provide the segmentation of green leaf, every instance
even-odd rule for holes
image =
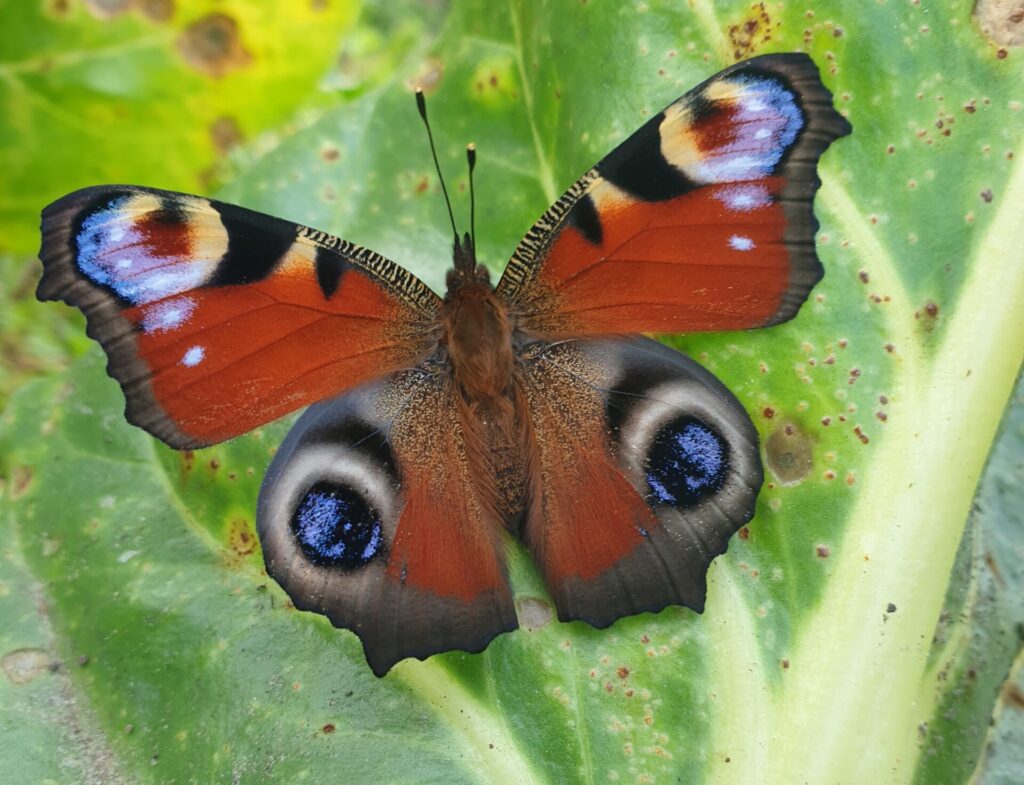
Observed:
[[[737,391],[762,433],[769,476],[755,518],[711,569],[708,607],[702,616],[678,608],[625,619],[603,631],[556,622],[535,571],[520,548],[512,552],[513,583],[529,627],[498,639],[481,656],[452,653],[400,664],[382,681],[370,675],[355,637],[293,607],[264,573],[253,535],[253,509],[261,474],[288,423],[201,453],[173,454],[122,421],[123,400],[94,352],[63,377],[43,379],[15,394],[0,433],[6,483],[3,503],[11,608],[25,621],[4,638],[4,652],[39,648],[63,665],[28,684],[71,693],[103,755],[130,782],[466,782],[963,783],[1024,774],[1020,753],[987,754],[989,717],[1011,713],[1011,689],[999,689],[1020,650],[1019,504],[996,502],[1019,478],[1019,425],[1011,425],[971,518],[971,501],[1024,353],[1024,247],[1020,53],[990,42],[971,19],[971,2],[763,4],[694,0],[688,3],[455,3],[430,55],[406,60],[390,81],[350,91],[359,95],[278,130],[272,146],[248,149],[223,197],[310,224],[378,250],[440,287],[449,254],[447,219],[406,80],[423,81],[459,216],[467,215],[463,147],[471,138],[479,148],[477,195],[481,257],[497,271],[535,217],[586,168],[670,100],[738,57],[800,48],[813,55],[855,131],[826,154],[817,209],[825,277],[797,319],[774,329],[675,340]],[[5,706],[4,725],[67,750],[56,723],[21,698]],[[37,740],[24,775],[75,781]],[[992,733],[996,749],[1020,730],[1002,718]],[[47,615],[33,615],[32,591],[45,596]]]
[[[17,0],[0,0],[5,35],[0,54],[0,167],[5,184],[0,195],[0,250],[28,253],[37,250],[40,207],[73,189],[103,182],[145,182],[154,186],[195,192],[207,190],[219,160],[238,143],[286,120],[304,103],[320,103],[314,88],[331,66],[339,35],[351,24],[359,8],[356,2],[254,3],[237,0],[44,0],[28,3]],[[301,52],[292,45],[301,40]]]

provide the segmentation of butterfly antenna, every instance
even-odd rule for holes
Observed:
[[[456,243],[458,246],[458,233],[456,228],[451,204],[441,170],[439,164],[435,146],[427,116],[425,97],[421,88],[416,88],[415,92],[417,107],[426,129],[433,159],[447,207]]]
[[[467,156],[469,172],[470,205],[471,211],[471,243],[475,254],[476,245],[475,222],[475,199],[473,175],[476,161],[476,151],[475,144],[471,143],[467,146]]]

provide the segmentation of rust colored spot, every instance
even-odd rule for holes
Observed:
[[[890,144],[889,144],[886,149],[887,154],[894,154],[894,153],[896,149],[894,145]]]
[[[1024,689],[1014,682],[1007,682],[1004,691],[1004,696],[1007,704],[1017,710],[1024,710]]]
[[[423,193],[427,191],[429,186],[429,179],[425,176],[420,179],[416,185],[415,189],[417,193]]]
[[[257,540],[255,534],[249,524],[245,519],[235,519],[231,523],[228,535],[228,543],[231,550],[237,557],[242,558],[246,557],[254,553],[257,547]]]
[[[608,693],[610,694],[614,692],[614,687],[610,682],[606,682],[604,685],[604,690]]]
[[[174,0],[139,0],[137,6],[141,14],[153,22],[158,23],[164,23],[170,21],[174,14],[175,10]]]
[[[862,430],[860,426],[855,426],[854,431],[855,434],[861,442],[861,443],[865,445],[869,443],[869,438]]]
[[[796,485],[807,477],[813,466],[812,443],[809,437],[801,431],[797,425],[791,422],[784,423],[770,435],[765,446],[768,467],[782,485]]]
[[[848,384],[853,385],[857,381],[861,374],[861,369],[854,367],[849,371],[848,378]]]
[[[645,633],[640,636],[640,642],[644,644],[646,644],[650,643],[650,639],[649,635]]]
[[[788,670],[790,666],[790,662],[788,658],[783,658],[781,661],[781,666],[784,670]]]
[[[867,284],[869,281],[869,276],[868,272],[864,270],[860,270],[858,273],[858,277],[862,283]]]
[[[51,0],[47,5],[46,10],[52,15],[58,17],[66,16],[70,10],[69,0]]]
[[[848,486],[854,485],[856,480],[855,475],[851,472],[846,475],[845,481]]]
[[[336,147],[328,146],[321,151],[321,156],[324,161],[329,162],[337,161],[340,157],[340,152]]]
[[[620,679],[625,679],[629,676],[630,672],[628,668],[624,666],[620,666],[617,670],[617,674]]]
[[[11,472],[11,489],[10,493],[11,499],[17,499],[24,495],[32,483],[34,476],[33,469],[29,466],[15,466]]]
[[[829,480],[830,481],[835,479],[836,475],[835,471],[830,469],[825,471],[823,476],[825,480]]]
[[[176,43],[179,53],[192,68],[210,77],[220,78],[232,71],[248,66],[252,61],[252,56],[244,47],[241,41],[238,22],[232,17],[220,12],[210,14],[190,24],[179,37]]]
[[[821,418],[821,424],[826,427],[830,425],[831,423],[831,417],[827,416],[825,416]]]
[[[763,416],[768,419],[773,418],[775,414],[775,410],[770,407],[765,407],[763,411]]]
[[[742,23],[729,26],[728,35],[734,58],[740,60],[750,56],[765,44],[771,41],[773,28],[778,28],[779,24],[773,22],[767,11],[765,3],[761,2],[751,5],[751,16]]]
[[[882,411],[878,411],[876,414],[876,418],[882,422],[886,422],[888,418],[886,413]]]
[[[888,405],[889,399],[884,395],[880,395],[878,399],[880,404],[884,405]]]
[[[322,732],[325,734],[330,734],[334,732],[336,728],[333,723],[326,723],[322,728]]]
[[[895,351],[895,347],[893,343],[887,342],[883,346],[886,352],[891,354]]]
[[[980,196],[985,203],[991,203],[993,199],[993,194],[991,189],[987,188],[980,192]]]
[[[825,545],[817,545],[816,548],[816,555],[820,558],[828,558],[831,552],[829,547]]]
[[[1006,58],[1008,56],[1008,52],[1006,48],[1000,47],[996,52],[996,57],[1001,60]]]
[[[739,529],[738,535],[740,539],[745,541],[749,540],[750,536],[750,531],[748,526],[744,526]]]
[[[209,127],[210,137],[217,151],[222,155],[226,154],[243,140],[243,135],[240,127],[234,117],[225,115],[217,118]]]
[[[218,459],[213,458],[209,461],[209,465],[212,470],[216,471],[221,465]]]

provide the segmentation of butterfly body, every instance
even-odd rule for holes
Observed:
[[[71,194],[44,209],[40,299],[61,299],[82,309],[126,395],[128,419],[179,450],[218,443],[307,405],[268,467],[257,503],[257,525],[267,570],[300,609],[314,611],[359,634],[370,668],[382,676],[399,660],[454,649],[477,651],[519,623],[504,561],[508,537],[520,538],[540,568],[559,618],[604,627],[623,616],[677,604],[703,610],[708,566],[752,515],[763,479],[757,434],[741,403],[713,375],[680,353],[638,334],[765,327],[793,318],[823,272],[814,250],[817,161],[833,140],[850,132],[807,55],[767,55],[729,67],[673,102],[577,181],[528,230],[496,285],[476,258],[472,237],[457,238],[443,299],[393,261],[315,229],[200,197],[132,186],[98,186]]]

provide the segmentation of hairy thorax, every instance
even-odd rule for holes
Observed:
[[[485,279],[465,283],[450,290],[441,314],[442,335],[441,344],[446,350],[460,401],[461,419],[472,478],[482,499],[494,510],[496,517],[509,521],[521,510],[524,500],[527,444],[523,443],[528,425],[516,379],[513,349],[513,324],[506,305]]]

